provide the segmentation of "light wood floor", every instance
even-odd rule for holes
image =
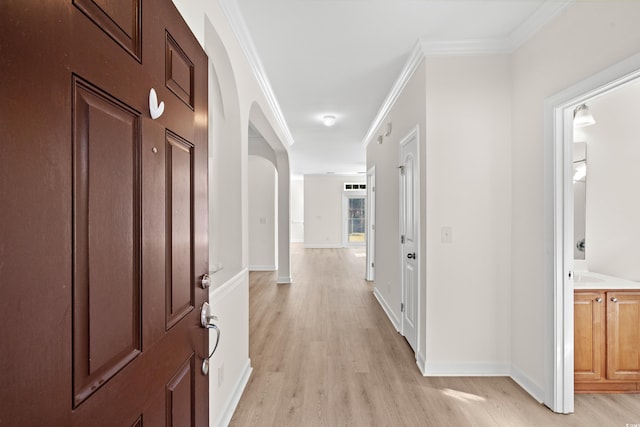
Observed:
[[[539,404],[509,378],[477,377],[422,377],[416,365],[413,354],[403,337],[396,332],[372,294],[372,286],[364,280],[364,249],[305,249],[297,245],[292,248],[293,285],[276,285],[273,273],[250,273],[250,355],[254,371],[231,422],[232,426],[566,426],[622,427],[640,422],[640,395],[576,395],[576,414],[558,416]]]

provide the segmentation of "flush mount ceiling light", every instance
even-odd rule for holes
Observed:
[[[573,122],[574,126],[579,127],[589,126],[595,124],[595,120],[593,116],[590,111],[589,107],[585,104],[580,104],[574,111],[574,118]]]
[[[336,116],[334,115],[324,115],[322,119],[323,119],[323,121],[324,125],[329,127],[334,125],[336,121]]]

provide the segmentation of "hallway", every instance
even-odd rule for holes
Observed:
[[[253,272],[250,277],[250,356],[254,371],[231,422],[232,426],[393,426],[621,426],[640,422],[639,395],[576,395],[576,415],[556,415],[535,401],[509,378],[478,377],[472,378],[422,377],[409,346],[395,330],[372,294],[372,284],[364,281],[364,249],[305,249],[300,245],[292,245],[292,270],[294,281],[292,285],[275,285],[275,273]]]

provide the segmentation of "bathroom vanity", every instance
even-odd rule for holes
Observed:
[[[594,273],[576,273],[574,280],[574,384],[575,393],[640,393],[640,283],[611,277]]]

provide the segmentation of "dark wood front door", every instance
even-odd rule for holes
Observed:
[[[200,310],[208,295],[199,280],[208,271],[207,190],[207,57],[170,0],[6,0],[0,7],[0,264],[0,426],[208,426],[208,378],[200,370],[208,349],[207,330],[200,326]],[[155,120],[150,117],[149,92],[153,87],[164,104],[164,114]]]

